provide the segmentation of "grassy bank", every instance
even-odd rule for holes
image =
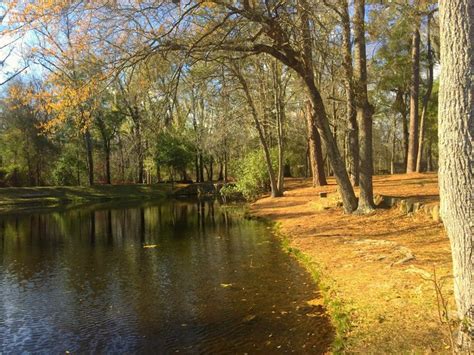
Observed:
[[[295,247],[291,246],[291,242],[288,236],[284,235],[281,231],[280,225],[275,222],[273,228],[275,233],[281,240],[283,250],[293,256],[309,273],[316,284],[320,293],[324,305],[330,317],[335,333],[332,345],[332,352],[337,353],[341,353],[344,349],[347,335],[351,328],[350,315],[350,306],[342,299],[337,294],[337,288],[334,280],[330,279],[329,275],[322,272],[322,267],[312,258],[307,254]]]
[[[65,205],[77,205],[81,204],[114,201],[119,202],[158,199],[170,195],[173,191],[171,184],[161,184],[157,185],[99,185],[87,187],[78,186],[70,187],[33,187],[11,188],[0,188],[0,213],[22,210],[48,207],[50,208]]]
[[[398,207],[377,210],[374,214],[363,216],[345,215],[339,205],[335,182],[331,180],[328,186],[316,188],[311,187],[310,182],[302,180],[288,180],[284,198],[262,198],[250,206],[251,215],[272,221],[277,227],[277,231],[283,239],[283,246],[306,267],[320,287],[323,302],[332,319],[336,332],[333,350],[351,353],[451,353],[448,321],[453,322],[455,317],[449,244],[441,224],[422,213],[405,213]],[[376,193],[403,198],[407,197],[431,203],[437,199],[437,184],[436,175],[427,174],[377,177],[373,180]],[[442,292],[439,296],[435,290],[435,282]]]

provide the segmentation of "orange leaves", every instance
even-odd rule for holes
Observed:
[[[50,120],[44,128],[50,130],[63,123],[67,120],[72,120],[79,129],[84,129],[92,124],[92,115],[97,105],[98,89],[100,85],[101,76],[94,77],[86,82],[77,82],[65,81],[60,78],[56,81],[53,75],[50,79],[50,85],[52,88],[49,92],[46,108],[50,114],[54,115],[54,119]]]
[[[201,7],[206,8],[214,8],[216,7],[216,3],[212,1],[204,1],[201,3]]]

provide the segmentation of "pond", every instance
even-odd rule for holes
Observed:
[[[332,334],[332,328],[321,306],[307,302],[317,297],[316,287],[309,276],[295,260],[281,250],[278,240],[264,223],[245,219],[240,208],[226,208],[213,201],[184,201],[172,200],[110,208],[106,206],[74,209],[60,212],[28,213],[0,216],[0,352],[41,352],[48,353],[107,352],[214,353],[277,352],[320,353],[326,350]]]

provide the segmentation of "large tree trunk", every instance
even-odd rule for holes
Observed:
[[[434,65],[433,61],[431,48],[430,29],[431,16],[429,14],[427,24],[427,51],[428,69],[428,73],[427,90],[423,98],[422,111],[420,120],[419,131],[418,149],[416,165],[416,171],[421,173],[422,169],[422,163],[424,142],[424,138],[425,124],[429,101],[430,100],[433,84],[433,69]]]
[[[296,66],[297,71],[304,81],[308,90],[312,104],[312,115],[316,124],[319,133],[325,143],[325,146],[334,171],[335,178],[339,186],[339,192],[343,202],[343,206],[346,213],[352,213],[357,207],[357,200],[343,161],[335,141],[334,140],[326,113],[325,106],[320,93],[316,86],[312,60],[312,38],[310,28],[310,23],[308,13],[308,5],[305,0],[300,0],[302,7],[300,14],[303,39],[304,62],[302,66]]]
[[[336,181],[339,186],[339,192],[343,202],[343,206],[346,213],[352,213],[357,207],[357,200],[342,158],[332,135],[322,98],[318,90],[315,85],[313,76],[311,75],[312,71],[305,76],[305,81],[311,96],[311,98],[313,109],[312,115],[314,115],[316,124],[321,137],[324,140],[327,153],[331,163]]]
[[[314,111],[310,100],[307,100],[305,113],[307,125],[308,143],[311,172],[312,174],[312,180],[313,186],[320,186],[327,185],[326,177],[324,170],[324,164],[322,152],[321,139],[319,133],[317,129],[315,120]]]
[[[93,153],[93,149],[92,138],[89,129],[86,129],[84,136],[86,148],[87,155],[88,171],[88,176],[89,184],[92,185],[94,184],[94,168]]]
[[[352,183],[355,187],[359,185],[359,151],[358,130],[356,110],[355,95],[353,77],[351,38],[351,29],[348,0],[344,0],[341,10],[343,30],[343,47],[344,59],[343,63],[345,79],[346,93],[346,111],[348,130],[348,136],[347,143],[348,147],[347,154],[347,162],[348,172]]]
[[[442,218],[450,240],[453,260],[454,285],[455,297],[461,324],[459,331],[458,344],[464,352],[474,351],[474,236],[472,225],[474,218],[474,176],[472,163],[474,126],[474,87],[472,81],[474,70],[474,6],[472,0],[441,0],[439,10],[440,14],[441,64],[438,123],[439,127],[439,180]]]
[[[373,168],[372,145],[372,119],[373,109],[368,100],[367,87],[366,45],[365,40],[365,0],[355,0],[354,4],[355,8],[354,17],[355,57],[354,64],[355,62],[356,96],[356,106],[359,135],[360,169],[359,174],[360,194],[358,208],[358,213],[368,213],[374,209],[372,180]]]
[[[412,36],[412,51],[411,56],[412,62],[410,92],[410,113],[409,138],[406,173],[411,173],[416,171],[416,166],[418,147],[418,120],[419,80],[420,44],[419,23],[417,20]]]

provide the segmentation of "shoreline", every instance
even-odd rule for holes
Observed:
[[[289,179],[284,197],[275,199],[264,197],[249,205],[249,215],[272,223],[276,234],[282,242],[282,247],[299,261],[311,275],[320,289],[324,303],[337,332],[332,351],[378,353],[423,352],[451,353],[450,339],[447,322],[455,322],[455,313],[449,243],[440,222],[432,219],[422,211],[406,212],[404,204],[384,209],[377,209],[375,213],[367,216],[345,215],[339,205],[335,182],[330,180],[328,186],[312,188],[308,180]],[[374,192],[405,198],[436,201],[437,181],[435,174],[415,174],[417,175],[381,176],[374,178]],[[439,296],[435,290],[435,283],[442,288]],[[327,198],[321,198],[320,192],[328,193]],[[438,295],[446,305],[441,305]]]
[[[70,208],[83,206],[96,203],[105,203],[110,202],[119,203],[124,202],[145,201],[164,198],[173,195],[176,189],[170,184],[160,184],[156,185],[96,185],[92,186],[32,187],[10,187],[0,188],[0,214],[27,212],[42,209],[49,210]]]

